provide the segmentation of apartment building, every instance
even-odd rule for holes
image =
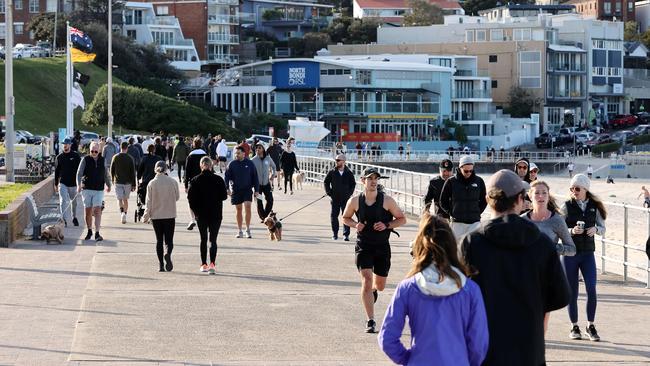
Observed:
[[[378,20],[382,23],[388,23],[396,25],[401,25],[403,21],[403,17],[413,11],[409,6],[408,1],[400,0],[353,0],[353,17],[363,19],[369,18]],[[445,15],[465,15],[464,10],[458,1],[450,0],[429,0],[430,3],[440,7]]]
[[[600,20],[616,21],[616,20],[625,22],[635,20],[635,0],[572,0],[565,4],[575,5],[577,13]]]
[[[549,14],[554,15],[575,13],[575,6],[570,4],[521,4],[509,3],[505,5],[479,11],[479,16],[486,18],[490,22],[494,22],[503,21],[509,18],[515,18],[536,17],[540,14]]]
[[[329,26],[333,18],[332,14],[333,6],[319,3],[315,0],[292,1],[270,0],[243,0],[241,7],[241,25],[243,29],[266,33],[282,41],[288,40],[290,38],[301,38],[306,32],[319,31]]]
[[[29,24],[32,18],[39,15],[44,12],[56,12],[57,0],[14,0],[13,18],[14,32],[14,43],[35,44],[38,40],[34,39],[33,33],[29,32]],[[5,15],[6,7],[6,0],[0,0],[0,42],[3,46],[6,35]],[[59,2],[59,12],[70,7],[70,3],[66,2]]]

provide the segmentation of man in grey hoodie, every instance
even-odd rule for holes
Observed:
[[[257,144],[255,147],[255,157],[251,160],[256,169],[260,187],[260,193],[263,194],[266,202],[266,208],[260,196],[257,198],[257,208],[258,214],[262,222],[269,214],[272,210],[274,202],[272,192],[270,178],[276,174],[277,168],[271,157],[267,155],[263,145]]]

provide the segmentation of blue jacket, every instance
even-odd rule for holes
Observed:
[[[487,354],[489,337],[485,310],[480,289],[477,284],[457,271],[463,280],[464,285],[459,289],[454,281],[447,276],[442,282],[438,281],[438,273],[432,265],[410,278],[403,280],[399,285],[387,310],[378,339],[380,347],[392,361],[400,365],[479,366]],[[410,349],[406,349],[400,340],[405,323],[408,316],[411,333],[411,342]]]
[[[253,163],[249,159],[245,158],[241,161],[237,160],[232,160],[228,165],[228,167],[225,173],[225,182],[227,190],[231,181],[232,183],[232,192],[249,191],[254,188],[255,192],[259,192],[259,182],[256,169]]]

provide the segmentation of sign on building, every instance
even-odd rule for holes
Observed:
[[[314,89],[320,87],[320,70],[319,63],[307,61],[294,61],[290,62],[280,62],[272,64],[272,85],[279,89]]]

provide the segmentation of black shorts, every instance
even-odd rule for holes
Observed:
[[[231,201],[232,205],[236,205],[241,204],[247,201],[252,203],[252,188],[251,190],[243,191],[234,191],[231,197]]]
[[[372,269],[374,274],[383,277],[387,277],[391,266],[391,252],[389,243],[383,244],[368,244],[360,245],[358,242],[355,247],[356,266],[359,271],[363,269]]]
[[[218,159],[218,161],[222,162],[226,162],[227,160],[228,159],[224,156],[219,156]]]

